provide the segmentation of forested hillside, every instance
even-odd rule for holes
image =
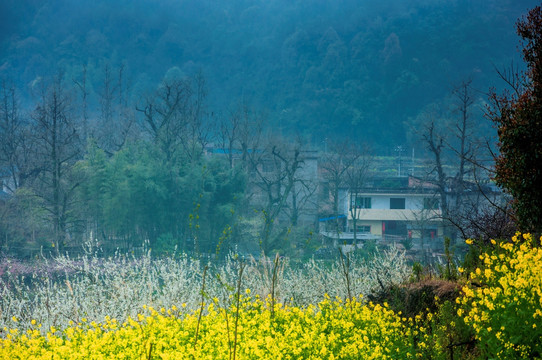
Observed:
[[[6,0],[0,4],[0,77],[14,80],[26,104],[30,106],[41,81],[61,69],[67,79],[80,82],[85,78],[89,113],[97,117],[101,98],[107,90],[107,76],[123,79],[115,97],[121,97],[132,108],[147,94],[154,90],[169,69],[176,67],[187,76],[201,71],[207,83],[209,111],[215,114],[226,113],[236,104],[243,102],[267,113],[268,124],[288,134],[302,134],[314,144],[320,144],[328,137],[348,135],[357,141],[366,142],[381,152],[389,152],[396,145],[411,145],[416,142],[409,124],[432,103],[448,109],[450,90],[464,79],[472,78],[474,88],[480,91],[476,104],[483,106],[484,93],[491,87],[503,85],[495,71],[509,66],[518,55],[513,23],[537,1],[496,0],[492,1],[413,1],[324,1],[320,0],[288,1],[241,0],[159,1],[140,0],[136,1]],[[481,124],[480,128],[484,133],[490,126]]]
[[[199,359],[540,359],[542,355],[542,130],[542,7],[533,1],[493,0],[186,0],[0,0],[0,359],[86,359],[90,358]]]

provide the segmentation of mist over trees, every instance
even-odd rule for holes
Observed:
[[[494,142],[490,121],[481,116],[487,97],[484,89],[501,86],[495,67],[507,66],[517,55],[513,24],[530,4],[501,0],[477,5],[469,1],[385,1],[381,2],[337,1],[138,1],[94,2],[10,0],[0,5],[4,20],[0,26],[0,173],[5,191],[0,199],[0,244],[6,249],[45,247],[58,253],[89,238],[114,247],[133,248],[145,241],[157,252],[167,252],[174,248],[211,254],[242,248],[245,252],[281,250],[295,252],[310,244],[318,214],[334,215],[338,224],[340,187],[361,188],[373,155],[395,156],[398,148],[434,158],[445,211],[447,176],[442,168],[455,161],[457,184],[471,174],[465,159],[473,159],[478,144]],[[315,181],[322,174],[329,186],[330,204],[319,202],[323,191]],[[320,150],[323,175],[314,164],[315,152]]]
[[[474,88],[483,91],[496,84],[495,66],[501,67],[518,58],[516,38],[512,30],[515,20],[536,2],[502,0],[489,2],[453,1],[398,1],[362,2],[349,0],[339,1],[160,1],[98,1],[91,4],[83,1],[10,1],[3,4],[5,21],[0,42],[0,75],[13,77],[25,100],[30,100],[29,92],[46,76],[61,68],[66,72],[66,78],[84,82],[87,106],[100,103],[102,119],[111,116],[112,106],[146,98],[168,69],[176,66],[184,76],[201,71],[207,82],[209,110],[222,113],[240,99],[268,112],[268,123],[288,134],[302,133],[314,143],[322,142],[328,135],[350,136],[383,152],[408,142],[408,119],[417,116],[421,109],[431,103],[446,103],[452,85],[472,76]],[[116,101],[110,98],[116,90]],[[488,123],[479,129],[491,128]]]

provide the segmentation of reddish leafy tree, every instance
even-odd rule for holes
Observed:
[[[519,74],[501,74],[513,90],[498,96],[494,91],[491,95],[492,107],[487,115],[498,125],[498,130],[500,154],[496,161],[496,174],[495,179],[498,185],[504,188],[514,199],[513,205],[517,219],[517,225],[521,231],[542,232],[542,9],[538,6],[529,12],[527,16],[520,19],[517,24],[517,32],[523,40],[523,57],[527,64],[527,71]]]

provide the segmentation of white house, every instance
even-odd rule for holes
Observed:
[[[346,217],[345,228],[339,234],[331,232],[321,232],[324,236],[350,244],[358,243],[368,239],[397,242],[407,240],[434,240],[443,236],[441,213],[439,197],[433,185],[428,183],[423,183],[412,177],[397,177],[395,178],[373,178],[368,180],[363,188],[346,190],[346,195],[341,203],[340,213]]]

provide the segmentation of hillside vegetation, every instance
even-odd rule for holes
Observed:
[[[0,34],[0,76],[14,79],[28,100],[38,90],[39,82],[63,68],[67,78],[80,81],[85,67],[89,97],[97,106],[104,91],[104,67],[109,66],[113,74],[122,66],[126,95],[131,105],[153,90],[169,69],[176,67],[187,76],[201,71],[208,82],[210,109],[216,113],[226,113],[232,104],[246,102],[269,113],[270,125],[291,134],[301,133],[319,143],[327,137],[347,136],[356,141],[366,142],[383,152],[392,151],[394,145],[417,145],[407,136],[412,129],[409,122],[431,104],[450,107],[449,89],[470,77],[481,94],[476,104],[484,107],[483,94],[491,87],[501,88],[504,84],[496,75],[495,68],[503,69],[519,58],[513,27],[519,16],[535,5],[536,1],[399,1],[283,1],[234,0],[230,1],[107,1],[23,1],[9,0],[0,5],[3,16]],[[492,129],[481,115],[478,119],[480,135]]]

